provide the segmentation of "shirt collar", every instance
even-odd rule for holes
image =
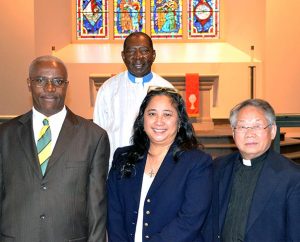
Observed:
[[[150,82],[153,77],[153,75],[151,71],[149,74],[148,74],[142,77],[137,77],[132,74],[128,71],[128,76],[129,80],[133,83],[136,83],[137,84],[142,82],[143,84],[145,83]]]
[[[247,166],[251,166],[250,167],[254,165],[254,166],[258,163],[259,163],[264,160],[265,160],[265,157],[266,159],[268,152],[269,154],[269,148],[266,152],[259,156],[253,159],[249,160],[243,159],[241,156],[240,158],[242,161],[243,165]]]
[[[66,115],[67,111],[66,112],[66,107],[64,106],[62,110],[55,114],[48,117],[47,117],[43,114],[36,110],[34,107],[32,108],[33,116],[36,120],[41,120],[41,121],[46,118],[49,120],[50,125],[52,124],[50,123],[57,122],[55,121],[59,120],[59,122],[63,121]]]

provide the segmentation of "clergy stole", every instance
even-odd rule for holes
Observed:
[[[199,108],[200,104],[199,95],[200,78],[198,73],[186,73],[185,80],[186,80],[185,85],[186,83],[186,107],[189,117],[195,117],[199,116]]]

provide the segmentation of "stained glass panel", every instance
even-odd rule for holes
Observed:
[[[151,0],[151,36],[154,38],[182,38],[182,0]]]
[[[201,38],[205,39],[210,38],[219,38],[219,0],[189,0],[188,13],[188,38],[192,39],[195,38]]]
[[[132,32],[136,32],[138,31],[145,32],[145,0],[114,0],[114,37],[115,39],[124,38],[129,34]]]
[[[108,9],[107,0],[77,0],[77,16],[76,20],[77,30],[77,39],[103,39],[108,38]]]

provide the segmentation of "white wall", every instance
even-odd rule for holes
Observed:
[[[300,27],[299,22],[300,2],[296,0],[290,0],[288,4],[288,10],[282,8],[282,2],[274,0],[221,0],[222,17],[221,32],[222,39],[249,55],[250,45],[255,45],[255,58],[262,60],[262,64],[258,64],[257,71],[256,96],[267,99],[275,108],[277,112],[286,113],[300,113],[300,103],[297,99],[297,95],[300,88],[300,70],[299,66],[300,60]],[[55,45],[58,51],[72,42],[72,29],[76,28],[71,23],[74,0],[26,0],[17,0],[12,3],[11,1],[0,1],[1,12],[0,19],[0,24],[2,32],[0,42],[1,61],[0,66],[0,79],[1,83],[0,96],[0,115],[15,114],[23,113],[31,107],[30,95],[26,87],[27,69],[30,62],[36,56],[51,53],[51,46]],[[208,72],[221,74],[220,79],[218,106],[212,109],[212,118],[227,118],[229,109],[237,102],[248,97],[249,90],[249,80],[248,63],[242,61],[240,64],[227,62],[222,64],[196,63],[185,69],[184,65],[175,63],[170,66],[166,63],[154,64],[154,70],[161,73],[180,71],[200,70],[199,73]],[[90,118],[92,113],[89,97],[88,77],[90,73],[116,73],[124,69],[120,55],[117,53],[111,58],[120,59],[120,63],[115,65],[91,63],[89,64],[79,65],[71,61],[66,63],[69,69],[70,83],[67,100],[67,104],[75,111],[81,115]]]
[[[25,112],[31,105],[31,101],[26,83],[28,63],[34,58],[34,48],[35,44],[34,39],[34,0],[28,0],[24,1],[20,0],[12,2],[10,1],[0,1],[0,7],[1,11],[0,18],[0,27],[1,31],[0,46],[1,59],[0,68],[0,80],[1,84],[0,95],[0,115],[13,115]]]
[[[275,109],[279,113],[300,113],[300,103],[299,99],[300,85],[300,19],[299,15],[300,11],[300,1],[296,0],[290,0],[285,4],[281,1],[267,0],[266,17],[266,38],[265,47],[264,84],[264,97],[271,102]]]

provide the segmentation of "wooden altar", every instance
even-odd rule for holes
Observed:
[[[196,131],[205,130],[214,130],[214,124],[210,114],[210,107],[216,105],[217,101],[219,75],[209,75],[201,76],[200,74],[200,81],[199,90],[200,98],[199,102],[200,112],[198,116],[190,118]],[[112,76],[108,74],[91,74],[89,78],[90,94],[90,100],[91,106],[94,106],[97,91],[105,81]],[[179,75],[161,74],[161,76],[173,84],[175,88],[179,90],[180,93],[185,100],[185,75]],[[211,106],[211,99],[213,101]],[[212,97],[210,96],[212,92]]]

